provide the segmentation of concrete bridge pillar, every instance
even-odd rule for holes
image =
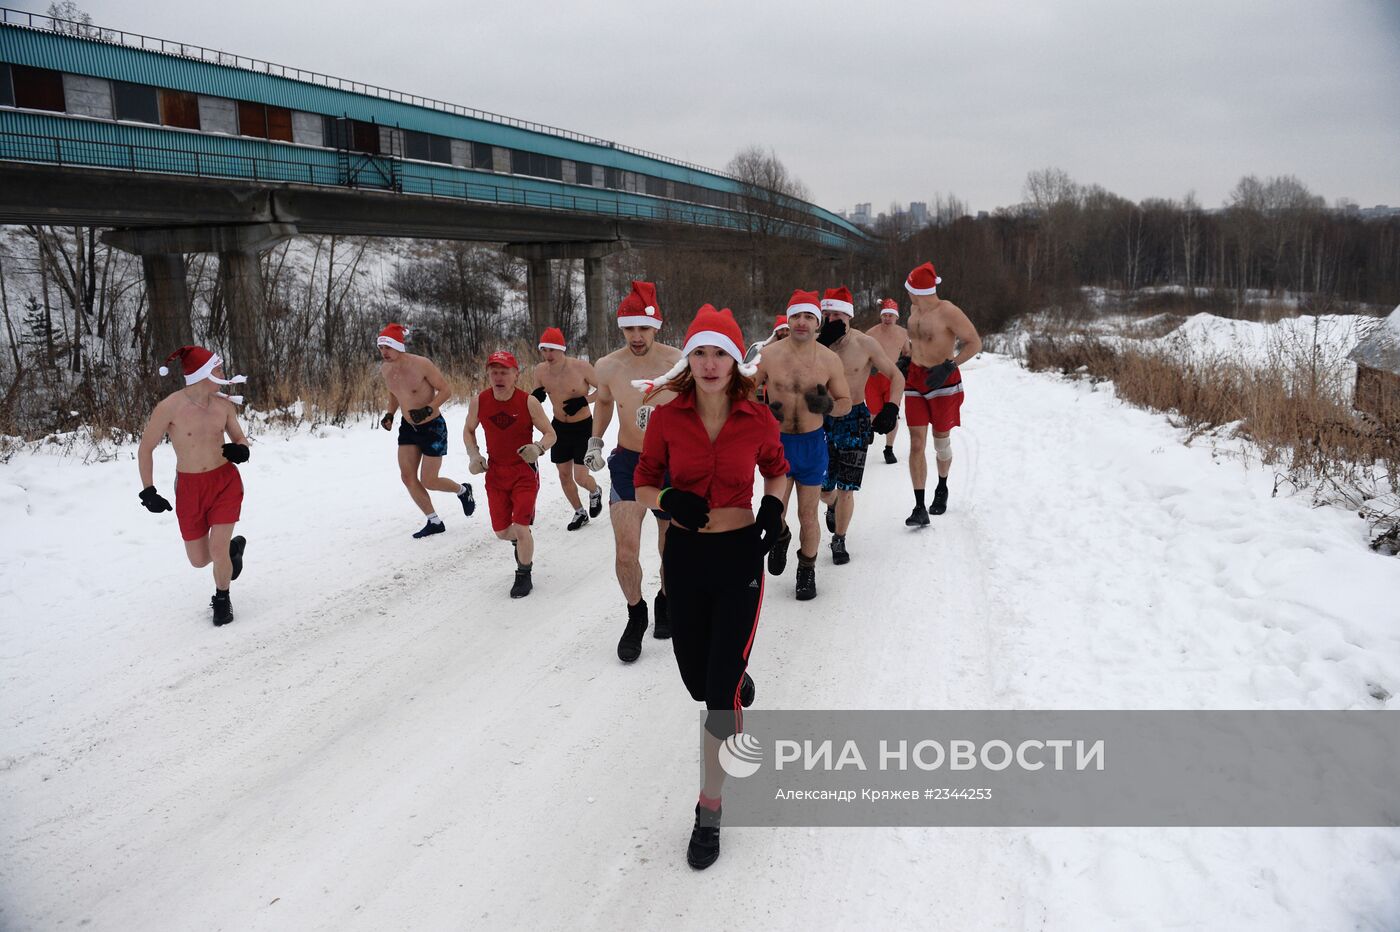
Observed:
[[[616,337],[616,327],[612,325],[616,317],[604,303],[604,273],[603,260],[601,256],[583,259],[584,271],[584,285],[589,359],[595,362],[610,351],[612,342]]]
[[[258,331],[265,312],[265,298],[258,255],[297,233],[294,225],[282,223],[260,223],[247,225],[115,230],[102,234],[103,241],[118,249],[142,256],[151,308],[149,342],[153,358],[158,360],[181,345],[192,343],[192,333],[184,254],[214,252],[220,255],[219,279],[228,321],[228,345],[224,350],[226,375],[237,371],[253,377],[264,374],[259,349]]]
[[[595,360],[606,354],[614,337],[609,310],[603,303],[603,258],[625,245],[617,241],[509,244],[505,247],[507,254],[526,260],[528,264],[527,287],[532,341],[544,328],[557,325],[550,293],[550,261],[556,259],[566,260],[581,259],[584,263],[585,306],[588,331],[586,344],[590,359]],[[574,344],[578,343],[579,334],[565,334]]]
[[[533,257],[528,259],[527,286],[527,296],[531,330],[529,335],[531,340],[537,339],[543,330],[555,324],[551,292],[551,258]]]

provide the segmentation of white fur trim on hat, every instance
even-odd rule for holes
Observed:
[[[853,303],[842,300],[836,299],[822,299],[820,308],[824,311],[833,311],[844,314],[848,316],[853,316],[854,310]]]
[[[911,286],[906,278],[905,284],[906,290],[913,295],[930,295],[936,293],[936,286],[942,282],[941,276],[935,276],[935,286],[927,289],[917,289]]]
[[[879,311],[882,316],[887,314],[895,316],[897,318],[900,314],[900,310],[897,308],[883,308]]]
[[[405,345],[401,342],[396,340],[391,337],[381,335],[377,337],[376,346],[387,346],[400,352],[406,352]]]
[[[623,328],[633,326],[647,326],[659,329],[662,327],[662,322],[655,316],[647,316],[634,315],[617,318],[619,328]],[[655,315],[655,308],[650,306],[646,309],[650,314]]]
[[[538,344],[538,349],[552,349],[562,351],[567,351],[567,347],[559,344],[542,342]]]
[[[690,353],[702,346],[714,346],[723,350],[734,358],[740,375],[750,378],[756,374],[761,358],[761,354],[756,356],[747,364],[743,362],[744,355],[730,337],[716,331],[701,331],[692,336],[686,343],[681,357],[671,370],[656,378],[633,380],[632,385],[642,391],[644,395],[664,386],[688,368]]]
[[[804,313],[808,313],[817,317],[821,317],[821,307],[817,305],[808,303],[790,305],[786,310],[786,314],[790,321],[791,317],[797,314]]]

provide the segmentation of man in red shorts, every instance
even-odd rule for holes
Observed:
[[[499,539],[513,542],[517,567],[510,596],[517,599],[530,594],[534,543],[531,531],[539,485],[537,459],[556,442],[556,434],[540,402],[516,386],[520,368],[512,353],[497,350],[488,357],[487,372],[490,387],[471,400],[463,436],[470,458],[470,473],[484,473],[492,527]],[[489,460],[482,457],[476,441],[478,424],[484,429]],[[532,440],[536,427],[542,434],[539,442]]]
[[[229,592],[230,582],[241,574],[246,539],[231,533],[240,516],[244,488],[236,465],[250,458],[246,438],[238,422],[235,407],[243,398],[219,393],[220,386],[246,381],[244,375],[225,380],[220,357],[201,347],[185,346],[173,353],[166,362],[181,361],[186,386],[159,401],[146,425],[138,449],[138,466],[143,487],[139,497],[143,506],[154,514],[172,510],[171,503],[159,494],[153,484],[153,452],[167,435],[176,454],[175,511],[190,564],[199,569],[212,563],[216,592],[211,601],[214,626],[221,626],[234,620]],[[162,365],[160,373],[167,376],[170,370]]]
[[[911,438],[909,468],[915,496],[915,508],[904,524],[911,527],[927,527],[930,523],[929,514],[944,514],[948,497],[947,477],[952,463],[951,429],[960,424],[960,409],[964,395],[961,372],[957,367],[980,352],[982,343],[976,329],[958,306],[937,296],[936,287],[941,281],[932,264],[926,262],[910,272],[904,285],[910,294],[912,307],[909,330],[912,357],[906,379],[905,410]],[[926,508],[924,499],[927,474],[925,451],[926,434],[932,424],[939,477],[931,508]]]
[[[902,371],[907,370],[909,353],[909,336],[905,328],[899,325],[899,306],[893,299],[885,298],[880,309],[880,323],[865,331],[876,340],[890,359],[896,360]],[[865,395],[868,411],[875,412],[881,411],[885,403],[891,401],[891,380],[882,373],[873,370],[866,384]],[[885,435],[884,460],[887,465],[898,462],[892,446],[899,427],[897,421],[895,427]]]

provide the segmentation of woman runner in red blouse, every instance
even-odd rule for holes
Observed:
[[[781,494],[788,469],[776,421],[765,407],[753,401],[755,363],[743,364],[743,336],[729,309],[718,311],[708,304],[701,307],[688,332],[681,361],[660,379],[633,382],[649,396],[664,386],[678,396],[651,413],[642,453],[634,474],[637,502],[672,515],[663,553],[662,570],[670,608],[673,647],[683,682],[693,698],[706,704],[705,773],[686,859],[694,869],[705,869],[718,858],[721,792],[725,775],[717,756],[724,740],[742,729],[742,709],[753,702],[754,683],[745,671],[755,635],[764,582],[764,556],[781,526]],[[763,474],[765,493],[756,518],[751,509],[755,467]],[[672,484],[661,487],[668,471]]]

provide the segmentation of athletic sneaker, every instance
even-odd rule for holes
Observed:
[[[906,526],[913,527],[926,527],[930,525],[930,520],[928,512],[924,506],[920,504],[915,506],[909,517],[905,521]]]
[[[211,599],[211,606],[213,613],[213,626],[222,626],[234,620],[230,597],[227,592],[217,592]]]
[[[799,563],[796,573],[796,600],[803,601],[814,599],[817,594],[815,579],[815,565],[803,565]]]
[[[704,870],[716,861],[720,852],[720,844],[719,840],[720,830],[721,810],[712,810],[697,804],[695,825],[690,840],[687,853],[687,860],[690,866],[697,870]]]
[[[463,511],[465,516],[471,516],[474,512],[476,506],[473,494],[472,487],[469,483],[465,485],[465,490],[457,496],[462,505]]]
[[[526,597],[532,590],[531,567],[517,565],[514,582],[509,594],[512,599]]]
[[[885,464],[894,464],[898,462],[892,446],[885,446],[883,452]]]
[[[589,496],[589,503],[588,512],[590,518],[596,518],[601,514],[602,508],[602,498],[601,487],[591,492]]]
[[[777,537],[768,555],[768,571],[770,575],[777,576],[782,574],[787,564],[788,550],[792,540],[791,528],[785,527]]]
[[[828,532],[834,534],[836,530],[836,519],[834,507],[827,507],[826,512],[825,521]]]
[[[617,645],[617,655],[624,663],[633,663],[640,655],[642,642],[648,623],[646,602],[643,598],[635,605],[628,605],[628,623]]]
[[[243,558],[246,545],[246,538],[240,535],[232,538],[230,542],[229,554],[232,565],[232,570],[231,579],[236,580],[241,574],[243,566]]]
[[[929,510],[932,515],[942,515],[947,511],[948,489],[946,484],[940,483],[934,492],[931,506]]]
[[[836,565],[843,565],[849,563],[850,556],[846,549],[845,540],[844,535],[834,535],[831,540],[830,547],[831,547],[833,562]]]
[[[653,637],[657,639],[669,639],[671,634],[666,595],[662,592],[658,592],[653,601],[653,612],[654,616]]]
[[[756,689],[755,684],[750,675],[745,672],[741,683],[740,692],[740,699],[742,708],[747,708],[751,706],[755,698]]]
[[[575,531],[588,523],[589,519],[588,515],[584,511],[580,510],[575,512],[573,517],[566,526],[567,531]]]
[[[443,522],[439,521],[435,522],[429,520],[420,531],[416,532],[412,535],[415,539],[420,539],[429,536],[445,532],[445,526]]]

